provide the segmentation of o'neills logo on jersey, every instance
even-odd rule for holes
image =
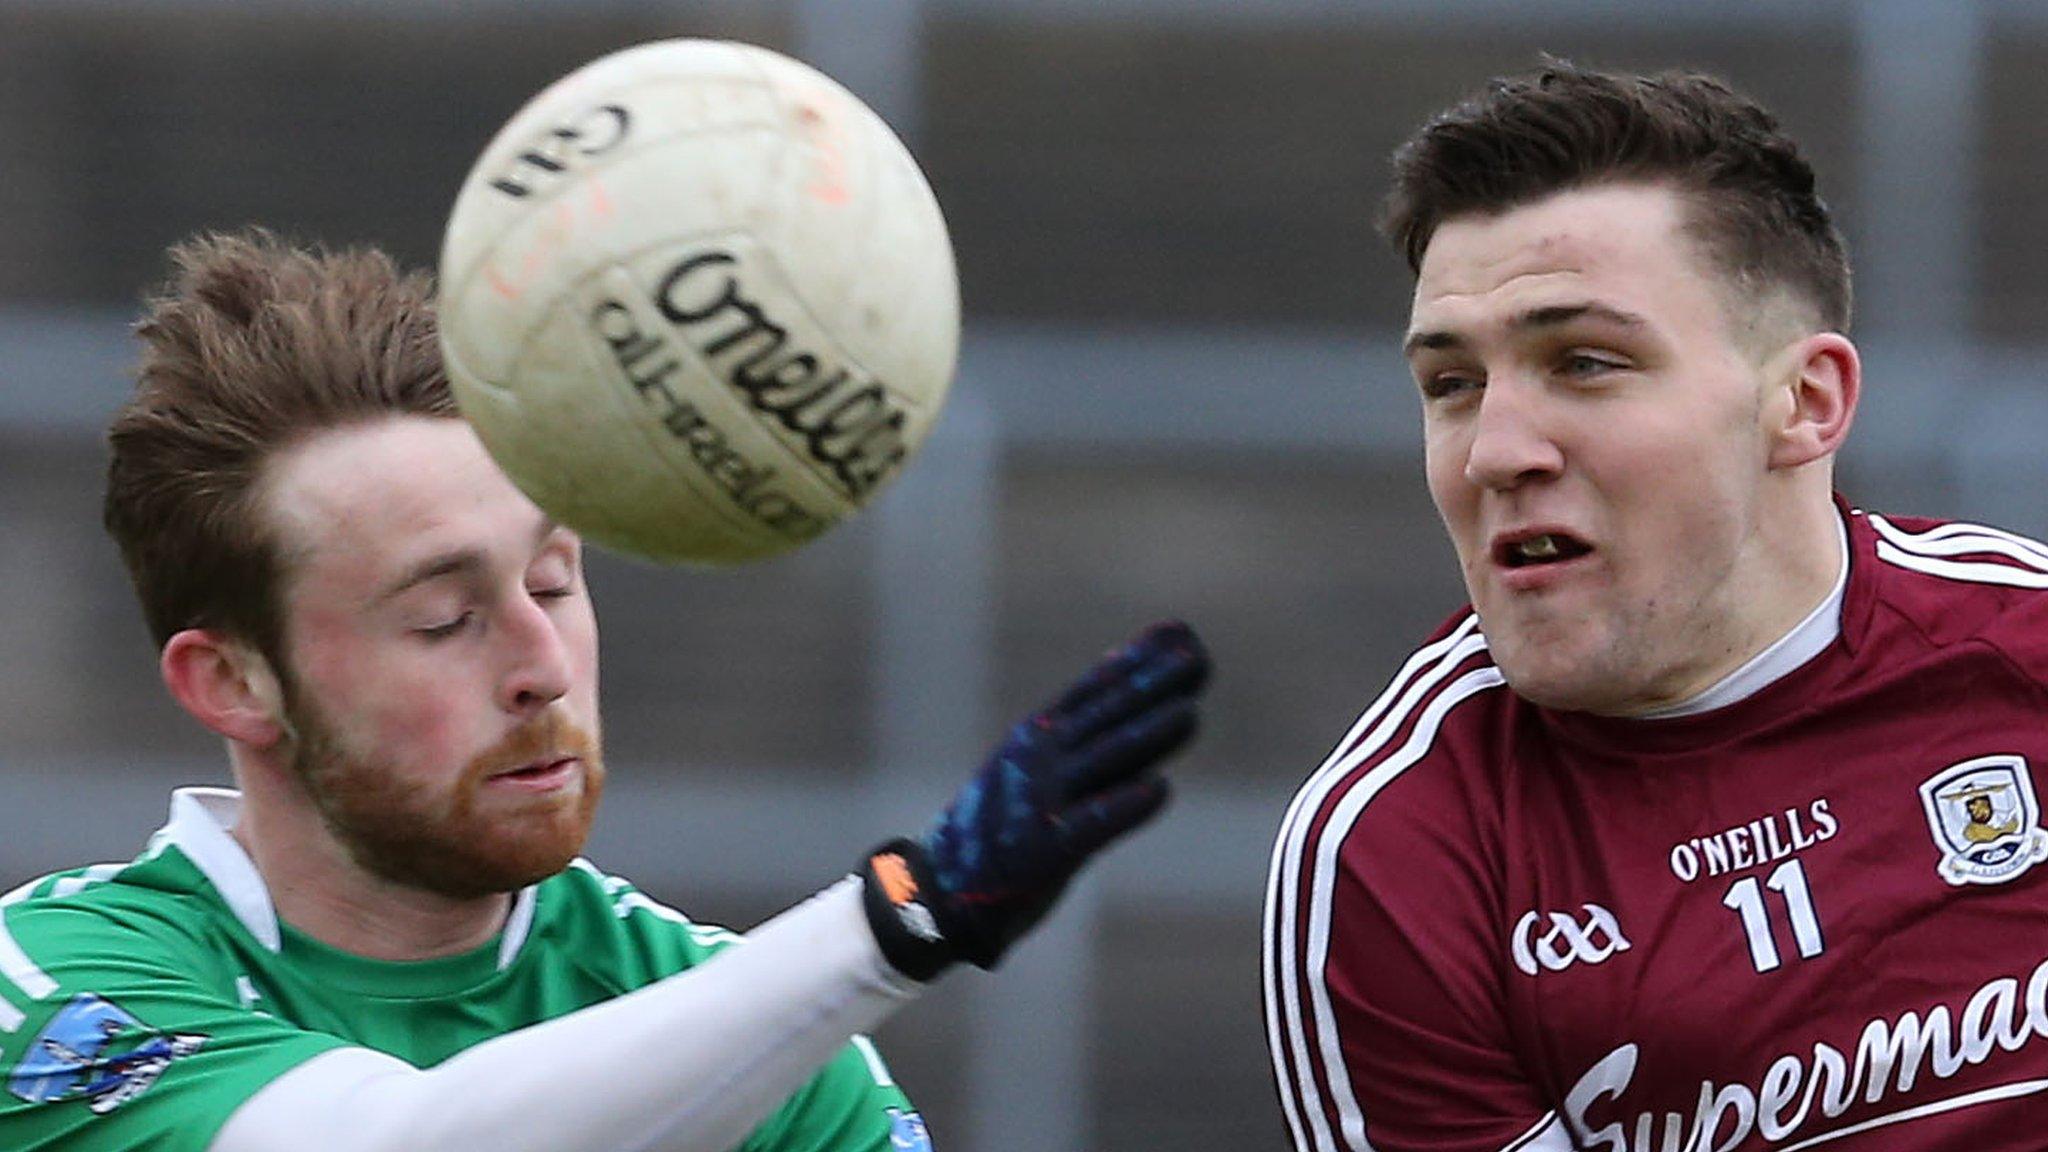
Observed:
[[[2044,1085],[2016,1069],[2014,1080],[1962,1096],[1947,1096],[1943,1083],[1965,1070],[2048,1038],[2048,961],[2041,962],[2026,979],[1997,978],[1979,988],[1957,1014],[1949,1005],[1868,1021],[1852,1044],[1842,1049],[1825,1042],[1777,1057],[1752,1083],[1701,1082],[1690,1113],[1632,1109],[1625,1100],[1643,1055],[1636,1043],[1622,1044],[1593,1065],[1565,1096],[1563,1113],[1580,1147],[1617,1152],[1730,1152],[1755,1136],[1774,1144],[1795,1140],[1807,1148],[1846,1132],[1826,1124],[1862,1104],[1880,1111],[1847,1124],[1859,1132],[1928,1115],[1928,1099],[1939,1100],[1943,1111],[2042,1091]]]
[[[1689,884],[1703,876],[1712,877],[1785,858],[1833,838],[1839,832],[1839,822],[1830,812],[1828,799],[1820,797],[1803,808],[1791,807],[1731,828],[1674,845],[1669,854],[1669,868],[1678,879]]]
[[[1937,867],[1943,879],[1954,885],[2003,883],[2017,876],[2048,855],[2048,832],[2038,826],[2039,810],[2025,759],[2017,754],[1979,757],[1950,767],[1920,785],[1919,792],[1933,837],[1943,856]]]

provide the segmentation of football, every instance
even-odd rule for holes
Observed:
[[[438,310],[446,368],[460,407],[500,466],[540,508],[594,542],[650,560],[720,567],[779,555],[812,540],[866,503],[903,468],[932,428],[954,376],[961,310],[952,247],[938,203],[912,155],[879,116],[839,84],[811,67],[763,48],[730,42],[667,40],[621,50],[573,71],[532,98],[492,139],[466,177],[450,213],[440,257]]]

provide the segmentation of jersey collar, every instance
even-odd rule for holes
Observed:
[[[185,787],[173,791],[168,822],[150,839],[151,852],[173,845],[205,876],[243,927],[270,952],[279,952],[283,946],[279,921],[267,887],[253,861],[229,832],[242,805],[239,790],[214,787]],[[501,934],[497,967],[502,970],[510,965],[517,957],[530,932],[535,912],[537,886],[529,885],[518,893]]]

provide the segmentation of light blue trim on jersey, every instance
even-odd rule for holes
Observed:
[[[270,952],[280,952],[282,943],[279,921],[265,882],[250,857],[228,831],[239,813],[241,795],[237,790],[213,787],[186,787],[173,791],[169,822],[151,838],[152,854],[175,845],[203,874],[247,931]],[[537,886],[527,886],[517,894],[501,934],[498,967],[501,971],[514,961],[530,933],[536,905]]]

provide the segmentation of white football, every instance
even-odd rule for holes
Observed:
[[[653,560],[718,566],[769,557],[806,543],[860,507],[903,468],[933,426],[953,377],[959,338],[959,296],[952,249],[937,201],[908,150],[873,111],[821,72],[763,48],[728,42],[672,39],[607,55],[547,87],[500,129],[465,180],[450,215],[440,260],[440,335],[458,404],[500,466],[545,512],[600,544]]]

